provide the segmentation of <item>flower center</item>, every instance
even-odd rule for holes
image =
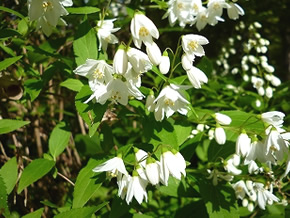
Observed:
[[[197,11],[198,11],[199,8],[197,4],[195,3],[194,2],[193,9]]]
[[[98,69],[96,69],[93,73],[93,77],[96,79],[102,79],[104,75],[103,72],[102,72]]]
[[[198,42],[193,40],[189,42],[188,45],[191,50],[196,50],[198,46]]]
[[[164,101],[164,103],[168,106],[174,106],[174,102],[170,99],[166,98]]]
[[[217,10],[220,8],[220,4],[216,3],[213,5],[213,7],[216,11]]]
[[[121,100],[121,96],[119,91],[113,91],[111,99],[112,98],[114,100],[119,101],[117,100]]]
[[[183,9],[183,4],[182,3],[178,3],[177,5],[178,9],[181,9],[179,10]]]
[[[49,10],[48,9],[53,7],[51,2],[50,1],[46,1],[44,2],[43,2],[42,6],[45,11]]]
[[[139,29],[139,35],[143,37],[148,36],[149,35],[149,31],[146,29],[148,28],[142,27]]]

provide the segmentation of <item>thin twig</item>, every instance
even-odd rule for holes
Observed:
[[[78,120],[80,125],[81,131],[82,134],[85,135],[86,135],[86,132],[83,120],[79,114],[78,115]]]
[[[62,174],[58,172],[57,171],[57,175],[58,175],[68,182],[72,185],[75,186],[75,185],[72,181]]]
[[[6,154],[4,147],[1,141],[0,140],[0,145],[1,151],[3,154],[5,159],[8,160],[10,159]]]

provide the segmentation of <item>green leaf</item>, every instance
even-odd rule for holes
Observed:
[[[107,202],[105,202],[101,204],[102,205],[92,207],[74,208],[68,211],[66,211],[56,215],[54,218],[68,218],[66,217],[75,218],[91,218],[93,214],[99,210],[107,204],[109,203]]]
[[[28,29],[28,25],[26,19],[22,19],[18,24],[18,30],[20,34],[25,35],[27,33]]]
[[[101,163],[101,161],[93,160],[95,159],[90,159],[86,167],[83,168],[80,172],[78,176],[75,184],[73,196],[74,196],[73,200],[73,204],[72,207],[75,208],[80,208],[84,206],[87,202],[94,194],[102,184],[102,181],[96,177],[96,173],[91,170]]]
[[[73,91],[75,91],[79,92],[83,86],[84,85],[80,80],[74,79],[68,78],[70,79],[65,80],[64,82],[60,83],[60,87],[61,86],[65,87]]]
[[[20,34],[20,33],[13,29],[2,29],[0,33],[0,39],[7,38],[15,36],[19,36]]]
[[[22,190],[48,173],[52,168],[55,164],[55,162],[50,160],[44,159],[38,159],[34,160],[23,170],[22,175],[20,179],[18,188],[17,192],[18,194],[22,192]]]
[[[100,9],[95,7],[86,6],[86,7],[70,8],[66,8],[69,13],[72,14],[90,14],[95,13],[100,11]]]
[[[18,174],[18,170],[16,157],[14,157],[12,158],[4,164],[0,170],[0,175],[3,179],[6,186],[7,194],[10,194],[14,187],[17,181]]]
[[[198,176],[199,177],[194,177],[197,179],[198,185],[202,198],[206,205],[207,211],[209,215],[210,218],[227,218],[229,217],[234,218],[238,218],[239,216],[239,212],[237,208],[237,204],[236,199],[234,192],[234,191],[231,187],[219,184],[216,186],[212,186],[212,181],[204,177]]]
[[[26,80],[24,84],[25,90],[29,95],[31,99],[31,101],[33,101],[37,98],[41,91],[43,87],[43,85],[44,85],[42,80],[33,79],[29,79],[27,80]]]
[[[15,57],[7,58],[4,60],[0,62],[0,71],[6,70],[5,69],[13,64],[22,58],[22,56],[17,56]]]
[[[0,134],[5,134],[11,132],[20,128],[25,125],[29,124],[31,122],[29,121],[16,120],[8,119],[1,119],[0,122]]]
[[[21,14],[18,12],[8,8],[1,6],[0,7],[0,11],[4,11],[15,15],[23,19],[25,19],[25,17]]]
[[[64,122],[61,122],[54,128],[50,136],[49,141],[49,151],[54,158],[55,160],[57,156],[62,153],[68,144],[71,133]]]
[[[41,208],[31,213],[27,214],[21,218],[41,218],[41,216],[43,212],[44,208]]]
[[[87,58],[93,59],[97,59],[98,55],[97,42],[96,35],[94,29],[90,26],[88,21],[87,20],[80,24],[79,28],[76,33],[75,39],[73,43],[73,48],[75,56],[75,59],[78,66],[85,63]]]
[[[8,207],[7,200],[8,196],[7,198],[7,192],[6,187],[4,181],[4,180],[0,174],[0,215],[3,214],[7,218],[10,213]]]

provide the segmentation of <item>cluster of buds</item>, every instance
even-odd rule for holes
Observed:
[[[152,185],[157,186],[161,183],[166,186],[168,185],[168,180],[170,175],[179,180],[183,179],[182,178],[182,174],[185,178],[186,174],[185,170],[186,168],[186,163],[182,155],[176,150],[163,147],[162,149],[162,153],[160,156],[160,161],[156,160],[149,154],[142,149],[134,148],[136,162],[135,163],[135,167],[130,176],[127,171],[122,158],[120,155],[109,160],[98,166],[93,169],[94,172],[102,172],[107,171],[109,178],[117,177],[117,183],[119,188],[118,192],[118,196],[126,200],[128,205],[134,197],[140,205],[143,201],[143,200],[147,201],[147,195],[146,188],[148,184]]]

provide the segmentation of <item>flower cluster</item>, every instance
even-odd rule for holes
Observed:
[[[134,197],[140,205],[143,201],[143,200],[147,201],[147,195],[146,188],[149,183],[153,185],[158,185],[161,183],[167,186],[169,177],[171,174],[175,179],[181,180],[182,176],[186,176],[186,164],[184,159],[182,155],[177,151],[173,149],[162,148],[162,153],[160,157],[160,161],[155,159],[142,149],[134,148],[136,162],[135,163],[135,168],[132,172],[132,175],[129,175],[126,169],[122,158],[119,156],[113,158],[94,168],[93,171],[96,172],[102,172],[106,171],[109,177],[117,177],[117,183],[119,188],[118,192],[118,196],[126,200],[128,205]]]
[[[247,166],[248,170],[248,175],[246,176],[247,180],[246,184],[242,179],[232,185],[235,190],[237,198],[243,200],[243,206],[248,207],[248,211],[252,211],[257,204],[263,210],[267,204],[271,205],[273,202],[278,202],[279,200],[273,193],[273,187],[276,183],[275,180],[282,180],[290,171],[290,157],[289,146],[290,132],[286,132],[283,128],[283,119],[285,115],[281,112],[275,111],[263,113],[257,117],[265,124],[265,133],[258,136],[256,135],[249,137],[245,130],[242,130],[236,141],[236,152],[228,160],[224,160],[223,163],[224,169],[228,174],[223,173],[216,169],[210,170],[208,171],[210,175],[208,178],[213,180],[213,184],[216,185],[219,179],[230,181],[234,181],[234,176],[238,175],[242,176],[242,170],[237,167],[242,166]],[[287,168],[280,178],[277,179],[271,168],[279,163],[285,162]],[[264,184],[255,181],[255,176],[257,176],[266,173],[269,178],[266,187]],[[249,180],[249,175],[250,175],[253,180]]]
[[[256,22],[250,25],[247,29],[249,32],[249,39],[243,39],[240,33],[244,31],[246,28],[245,23],[241,22],[236,28],[238,35],[234,38],[229,38],[229,47],[222,47],[222,53],[217,61],[217,65],[224,68],[223,75],[227,75],[230,71],[233,75],[240,74],[245,82],[249,83],[250,81],[252,86],[257,92],[261,96],[265,96],[268,98],[272,98],[275,87],[279,86],[281,83],[280,79],[273,74],[275,70],[273,66],[268,63],[268,59],[266,55],[270,42],[264,38],[260,35],[259,30],[262,26],[260,23]],[[231,56],[236,57],[237,53],[237,49],[233,48],[238,48],[237,44],[243,45],[241,49],[243,51],[243,55],[241,59],[240,66],[237,66],[238,63],[231,63]],[[228,86],[229,89],[233,89],[237,93],[241,91],[241,89],[232,86]],[[261,103],[257,100],[257,107],[259,107]],[[229,66],[236,66],[232,68]]]
[[[167,12],[163,17],[168,17],[170,25],[174,25],[178,21],[180,26],[184,27],[187,25],[196,25],[197,29],[200,30],[204,28],[208,24],[214,26],[220,21],[225,21],[222,17],[223,9],[226,9],[229,18],[234,20],[238,19],[240,15],[244,15],[244,11],[237,3],[229,2],[229,3],[225,0],[211,0],[207,1],[206,8],[203,4],[202,0],[170,0],[168,3],[168,8]]]
[[[37,29],[42,28],[42,29],[45,34],[45,35],[49,36],[52,32],[53,27],[56,27],[57,24],[61,24],[66,25],[66,22],[60,17],[63,16],[68,15],[68,14],[67,10],[63,7],[68,7],[73,5],[73,4],[72,0],[28,0],[28,14],[30,21],[37,21]]]

